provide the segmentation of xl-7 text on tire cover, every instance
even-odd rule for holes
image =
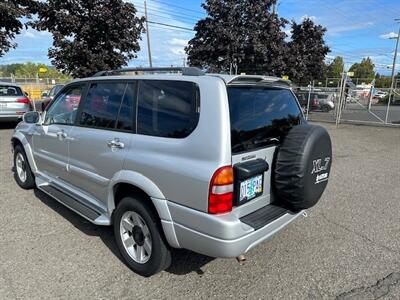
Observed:
[[[332,160],[331,140],[323,127],[307,124],[289,82],[278,78],[263,76],[206,74],[195,68],[105,70],[92,77],[73,81],[62,88],[42,113],[32,112],[26,113],[12,136],[16,183],[26,189],[35,186],[94,224],[113,227],[117,246],[125,263],[134,271],[144,276],[150,276],[168,267],[171,262],[171,249],[184,248],[213,257],[238,257],[264,241],[299,217],[304,210],[317,204],[327,186]]]

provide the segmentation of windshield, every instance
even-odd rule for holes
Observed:
[[[252,150],[272,144],[279,143],[280,139],[294,126],[300,124],[303,120],[303,115],[296,100],[291,91],[287,89],[264,87],[234,87],[228,87],[228,95],[230,114],[232,153],[237,153]]]
[[[24,96],[23,92],[22,92],[21,88],[14,86],[4,85],[0,85],[0,96],[8,96],[12,97],[19,96]]]

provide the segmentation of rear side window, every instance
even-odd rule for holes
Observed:
[[[300,124],[303,120],[302,113],[295,98],[290,90],[285,89],[260,87],[228,87],[228,93],[231,127],[231,132],[232,154],[252,150],[275,143],[283,137],[294,126]]]
[[[22,92],[21,88],[13,86],[4,85],[0,85],[0,96],[24,96],[23,92]]]
[[[109,129],[113,129],[116,128],[117,119],[121,104],[126,88],[126,83],[108,82],[102,83],[92,83],[88,91],[87,96],[84,101],[80,120],[80,124],[84,126]]]
[[[199,92],[196,84],[190,82],[178,81],[145,80],[140,82],[139,89],[137,119],[137,133],[147,135],[174,138],[182,138],[186,137],[193,131],[197,124],[198,120]]]

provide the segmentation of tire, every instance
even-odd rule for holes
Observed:
[[[35,187],[35,181],[34,176],[32,172],[24,150],[22,146],[18,144],[18,145],[15,146],[14,151],[14,177],[17,183],[21,188],[26,189],[31,189]]]
[[[330,106],[326,105],[325,104],[322,108],[322,111],[325,112],[329,112],[331,110]]]
[[[330,137],[328,133],[322,126],[308,125],[299,125],[292,128],[284,139],[278,151],[275,162],[275,166],[273,176],[273,182],[274,190],[279,202],[284,206],[294,211],[310,208],[318,202],[328,183],[332,161],[332,147]]]
[[[139,199],[132,197],[126,197],[121,200],[114,213],[113,223],[115,239],[119,250],[127,266],[138,274],[147,277],[153,275],[167,268],[171,263],[171,253],[168,245],[164,238],[159,219],[155,212],[154,213],[150,206],[145,204],[145,200]]]

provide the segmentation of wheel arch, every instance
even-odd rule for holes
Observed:
[[[110,216],[112,216],[115,209],[121,199],[126,195],[131,195],[133,194],[138,195],[144,199],[148,200],[148,203],[159,217],[165,236],[170,246],[177,248],[180,247],[177,239],[169,209],[165,197],[161,191],[153,181],[143,175],[133,171],[124,170],[117,173],[111,181],[110,186],[109,184],[108,208]]]
[[[33,150],[31,146],[26,138],[22,133],[17,131],[18,132],[15,132],[11,139],[11,143],[13,150],[18,144],[22,146],[24,150],[29,163],[29,165],[33,173],[37,173],[37,168],[33,155]]]

